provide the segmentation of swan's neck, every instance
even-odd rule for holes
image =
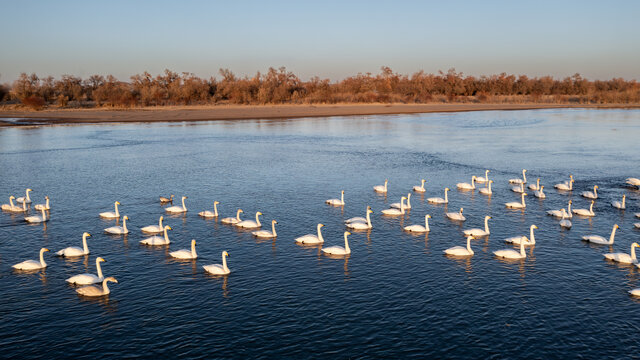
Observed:
[[[470,236],[468,236],[467,239],[467,249],[469,253],[473,254],[473,250],[471,248],[471,241],[472,237]]]
[[[525,197],[524,192],[521,197],[521,203],[524,208],[525,205]]]
[[[319,240],[322,241],[323,241],[323,239],[321,231],[321,226],[318,226],[317,229],[317,235]]]
[[[611,233],[609,241],[608,245],[609,244],[613,244],[614,242],[615,235],[616,229],[616,227],[614,226]]]
[[[102,283],[103,291],[104,294],[108,294],[110,293],[110,289],[108,288],[107,284],[109,280],[108,279],[104,279]]]
[[[410,202],[411,194],[410,192],[407,197],[407,202],[406,206],[408,209],[411,205]]]
[[[594,186],[594,194],[596,198],[597,196],[597,187]]]
[[[50,200],[48,197],[46,200],[46,206],[45,204],[46,209],[49,209],[50,207]]]
[[[47,219],[46,215],[46,211],[45,208],[43,208],[41,209],[43,221],[46,221]]]
[[[240,212],[241,214],[240,210],[237,211],[236,219],[239,223],[240,220]]]
[[[97,274],[98,278],[103,278],[103,275],[101,267],[100,262],[97,258],[96,261]]]
[[[222,255],[222,265],[225,272],[228,272],[229,270],[227,265],[226,256],[224,255]]]
[[[259,226],[261,226],[261,224],[259,220],[259,214],[256,213],[256,224]]]
[[[594,203],[593,200],[590,206],[589,212],[592,213],[593,213],[593,207]]]
[[[488,184],[488,185],[489,192],[493,191],[491,189],[492,186],[490,181]]]
[[[24,212],[25,211],[26,213],[27,208],[26,204],[27,202],[26,200],[22,202],[22,207]]]
[[[345,244],[345,248],[346,252],[350,252],[350,250],[348,240],[348,236],[346,233],[344,236]]]
[[[194,242],[192,242],[191,247],[191,253],[194,258],[197,256],[196,249],[196,243]]]
[[[485,173],[485,181],[489,181],[488,175],[489,171],[490,170],[486,170]]]
[[[344,203],[344,192],[341,192],[341,202]]]
[[[83,250],[84,254],[88,254],[89,252],[88,246],[87,243],[87,236],[85,235],[83,235]]]
[[[370,227],[372,226],[371,223],[370,217],[370,213],[367,209],[366,216],[367,225]]]
[[[389,181],[385,180],[385,183],[384,188],[386,192],[387,190],[387,188],[388,182]]]
[[[127,230],[126,222],[126,218],[123,218],[123,230],[125,233],[129,230]]]
[[[485,223],[484,221],[485,228],[485,232],[488,233],[489,233],[488,220],[490,219],[486,218],[485,219]]]
[[[425,180],[422,180],[421,183],[421,187],[424,188]]]
[[[532,226],[530,229],[530,240],[532,245],[535,245],[535,242],[534,229]]]
[[[404,214],[405,205],[404,204],[404,199],[401,199],[400,208],[401,213]]]
[[[430,231],[429,225],[428,218],[429,217],[425,216],[425,227],[426,231]]]
[[[569,183],[569,190],[572,190],[573,179],[571,179]]]
[[[40,254],[40,263],[42,267],[46,267],[46,262],[44,260],[44,251],[41,251]]]
[[[162,228],[163,228],[163,222],[162,224],[163,219],[162,215],[159,219],[159,227]]]
[[[185,200],[184,196],[182,199],[182,207],[184,211],[186,211]]]
[[[525,248],[525,244],[524,246],[525,242],[522,240],[521,239],[520,248],[520,252],[521,256],[526,257]]]
[[[540,188],[540,179],[538,178],[536,184],[536,186],[539,190]]]
[[[475,188],[475,177],[472,177],[472,181],[471,184],[472,188]]]
[[[631,248],[631,260],[635,263],[637,261],[636,257],[635,246],[632,245]]]
[[[626,196],[623,196],[622,201],[622,208],[626,207],[625,206],[625,204]]]
[[[276,236],[275,223],[276,222],[272,222],[272,230],[273,236]]]
[[[165,226],[164,231],[164,238],[166,243],[170,242],[169,241],[168,234],[168,230]]]
[[[214,216],[216,217],[218,216],[217,203],[214,203]]]
[[[527,182],[526,175],[526,171],[523,170],[522,175],[523,173],[523,182],[525,183]]]
[[[569,202],[568,205],[568,209],[567,214],[570,214],[571,212],[571,202]]]
[[[25,201],[27,201],[27,202],[31,200],[29,195],[29,191],[26,191],[26,197]]]
[[[11,198],[8,200],[10,200],[10,204],[11,208],[15,207],[14,203],[13,202],[13,198],[9,197]]]
[[[445,202],[448,202],[448,193],[445,189]]]
[[[119,204],[115,203],[115,211],[116,217],[119,217],[119,214],[118,205]]]

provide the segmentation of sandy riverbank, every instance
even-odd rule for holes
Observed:
[[[502,110],[517,110],[563,108],[619,108],[640,109],[640,104],[573,105],[553,104],[338,104],[336,105],[277,105],[251,106],[247,105],[211,106],[156,107],[129,109],[71,109],[38,111],[20,110],[0,110],[0,126],[18,126],[44,124],[93,123],[118,122],[162,122],[228,120],[241,119],[264,119],[364,115],[445,112],[481,111]],[[20,119],[16,121],[2,121],[1,118],[9,118]]]

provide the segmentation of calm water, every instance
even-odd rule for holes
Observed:
[[[0,356],[92,358],[97,354],[144,357],[159,356],[263,358],[430,357],[487,358],[616,358],[638,356],[640,303],[626,293],[640,284],[640,269],[604,262],[602,254],[611,250],[629,252],[630,243],[640,240],[640,231],[633,229],[634,212],[640,212],[640,191],[625,187],[624,177],[640,177],[640,111],[610,110],[546,110],[223,122],[45,127],[0,129],[0,203],[6,203],[9,195],[22,196],[26,187],[34,188],[34,204],[43,202],[44,195],[51,196],[51,221],[44,226],[24,224],[22,215],[0,214]],[[363,215],[367,204],[374,208],[373,230],[350,235],[351,255],[347,259],[322,256],[318,247],[300,247],[292,239],[315,231],[316,223],[323,222],[326,245],[342,245],[343,219]],[[140,227],[155,224],[164,211],[157,201],[158,195],[187,195],[187,216],[167,216],[165,222],[172,227],[170,248],[140,247]],[[248,220],[259,210],[264,223],[279,220],[277,241],[257,240],[248,232],[198,217],[197,212],[211,208],[215,199],[223,216],[233,216],[240,207]],[[81,272],[95,272],[95,256],[104,256],[103,271],[119,280],[107,299],[81,299],[63,279]],[[90,257],[67,261],[46,253],[47,270],[29,274],[13,272],[10,265],[36,257],[41,246],[55,251],[68,246],[80,246],[82,232],[89,231]],[[581,209],[590,204],[578,194],[597,184],[601,189],[594,219],[574,218],[572,230],[563,230],[544,211],[566,207],[569,198]],[[506,210],[503,203],[520,199],[505,181],[518,176],[527,167],[529,180],[541,177],[548,197],[545,201],[529,196],[526,212]],[[451,190],[449,207],[427,204],[426,197],[441,196],[444,188],[483,174],[486,167],[495,181],[493,197]],[[503,238],[527,234],[530,224],[538,224],[537,245],[528,251],[526,261],[507,262],[496,259],[490,252],[508,247]],[[492,215],[490,239],[474,240],[475,257],[463,260],[444,257],[441,250],[466,243],[461,230],[482,225],[484,215]],[[425,177],[427,194],[412,196],[412,211],[402,218],[382,218],[379,212],[405,194]],[[122,203],[121,213],[130,216],[129,236],[108,236],[101,231],[116,222],[99,219],[98,212],[112,211],[115,199]],[[613,247],[588,245],[579,240],[585,234],[608,236],[614,223],[621,225]],[[206,276],[201,265],[219,263],[222,250],[229,251],[229,277]],[[194,262],[171,260],[167,252],[187,247],[196,238],[199,258]],[[415,236],[401,231],[403,225],[423,222],[424,214],[431,214],[431,234]],[[567,180],[570,172],[577,178],[573,195],[557,194],[552,184]],[[464,207],[467,221],[461,226],[446,219],[443,212]],[[344,188],[347,205],[343,209],[326,206],[323,200],[337,197]],[[608,204],[626,194],[628,210],[619,212]],[[390,180],[387,198],[371,190],[386,179]]]

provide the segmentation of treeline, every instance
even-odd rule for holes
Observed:
[[[501,102],[574,103],[640,103],[640,84],[633,80],[628,81],[620,78],[603,81],[589,81],[578,74],[562,79],[555,79],[549,76],[529,78],[525,75],[466,76],[452,68],[447,73],[429,74],[420,71],[409,76],[396,73],[387,67],[382,67],[379,74],[358,74],[337,82],[317,77],[304,81],[282,67],[278,69],[270,68],[265,74],[259,73],[252,77],[239,77],[227,69],[220,69],[218,78],[202,79],[191,73],[178,73],[168,70],[162,74],[154,76],[146,72],[132,76],[129,82],[120,81],[113,76],[93,75],[87,79],[65,74],[59,80],[49,76],[42,79],[35,74],[23,73],[13,84],[0,86],[0,100],[4,103],[20,103],[35,109],[51,106],[64,107],[121,107],[208,104],[283,104],[354,103],[418,103],[441,102]]]

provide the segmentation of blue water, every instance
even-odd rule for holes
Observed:
[[[638,355],[640,303],[626,292],[640,286],[640,269],[606,262],[601,254],[612,251],[629,252],[631,242],[640,240],[640,231],[633,229],[634,213],[640,211],[640,192],[624,184],[625,177],[640,177],[640,110],[538,110],[522,111],[177,123],[0,128],[0,204],[32,187],[35,205],[51,197],[51,220],[45,225],[27,225],[20,214],[0,213],[0,350],[10,358],[165,357],[304,358],[451,358],[624,358]],[[320,248],[296,246],[294,237],[315,232],[317,222],[324,223],[325,246],[343,245],[344,219],[363,215],[366,205],[373,207],[373,230],[350,235],[351,256],[344,258],[321,256]],[[156,198],[171,194],[188,196],[186,216],[165,216],[172,245],[153,249],[139,245],[140,227],[155,224],[164,211]],[[200,210],[211,210],[216,199],[223,218],[242,208],[248,220],[261,210],[264,224],[277,219],[278,240],[256,240],[250,233],[197,216]],[[103,271],[119,280],[108,297],[95,300],[81,297],[63,280],[78,273],[95,272],[95,256],[104,256]],[[601,188],[593,219],[574,218],[572,230],[562,230],[544,211],[566,207],[569,198],[578,208],[588,208],[589,202],[578,195],[596,185]],[[544,201],[528,195],[526,211],[505,210],[504,202],[519,200],[506,181],[519,176],[524,167],[531,183],[539,176],[548,196]],[[528,234],[530,224],[537,224],[537,246],[528,249],[525,261],[496,260],[491,251],[510,247],[503,238]],[[491,215],[491,237],[472,241],[475,255],[469,259],[446,258],[441,251],[466,242],[460,230],[482,226],[484,215]],[[406,194],[425,177],[427,194],[413,194],[411,211],[402,218],[383,218],[379,212]],[[112,211],[114,201],[121,201],[121,214],[129,216],[129,236],[110,236],[101,230],[116,223],[98,218],[101,211]],[[493,197],[455,190],[455,185],[487,170],[494,181]],[[57,259],[52,253],[67,246],[79,246],[85,230],[94,235],[89,240],[90,255],[74,260]],[[26,259],[37,259],[40,247],[48,247],[46,271],[15,273],[10,266]],[[222,250],[229,251],[230,276],[215,277],[205,274],[201,265],[219,263]],[[579,240],[583,234],[608,236],[614,223],[621,225],[613,246],[588,245]],[[188,246],[196,238],[199,257],[196,261],[175,261],[167,253]],[[404,233],[401,226],[423,222],[425,213],[432,215],[428,236]],[[570,173],[576,178],[574,194],[559,194],[552,185],[567,180]],[[448,207],[426,203],[426,197],[441,196],[446,185],[452,189]],[[468,220],[462,225],[447,220],[443,213],[463,207]],[[345,208],[328,207],[323,200],[337,197],[345,190]],[[388,196],[375,194],[371,187],[382,183],[389,178]],[[626,212],[609,206],[627,194]]]

